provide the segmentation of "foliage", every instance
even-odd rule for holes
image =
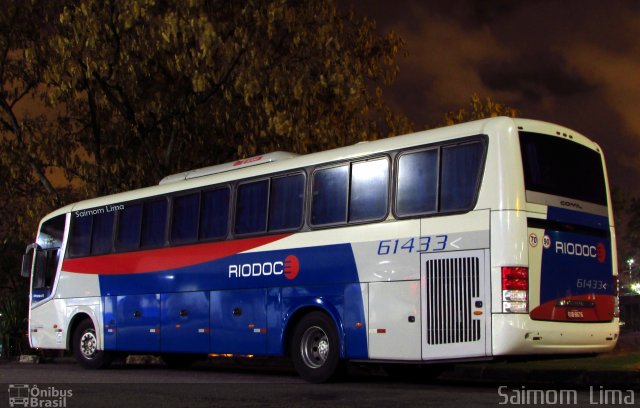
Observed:
[[[616,233],[619,238],[623,236],[628,237],[630,231],[628,231],[629,221],[631,206],[634,200],[627,191],[621,189],[611,185],[611,198],[613,210],[614,220],[616,228]],[[627,239],[622,240],[618,239],[617,246],[619,265],[628,257],[632,249],[630,246],[631,242]]]
[[[67,147],[58,154],[71,158],[64,167],[66,178],[78,181],[87,195],[104,194],[152,184],[167,174],[275,150],[285,150],[302,153],[344,145],[409,130],[408,121],[390,110],[382,100],[382,86],[391,82],[398,72],[394,59],[403,43],[394,33],[379,37],[372,22],[350,14],[340,14],[333,0],[305,1],[280,0],[226,1],[129,0],[125,1],[83,0],[63,8],[52,41],[41,45],[38,52],[49,57],[44,79],[51,87],[48,101],[67,110],[66,122],[59,129]]]
[[[24,213],[34,212],[35,207],[50,207],[60,202],[58,194],[47,175],[48,167],[48,160],[38,141],[47,132],[46,117],[42,112],[36,112],[27,105],[37,97],[41,78],[42,66],[34,62],[28,50],[42,40],[43,33],[33,29],[33,22],[47,20],[47,10],[31,2],[1,1],[0,6],[3,11],[0,15],[0,79],[2,83],[0,90],[0,187],[4,193],[0,199],[0,205],[6,212],[4,217],[0,217],[0,239],[4,239],[9,231],[15,236]]]
[[[640,253],[638,252],[638,248],[640,241],[640,198],[636,197],[627,197],[627,205],[625,208],[625,213],[627,217],[627,222],[625,226],[625,234],[624,239],[618,239],[625,244],[623,255],[625,260],[629,258],[634,258],[636,262],[640,262]]]
[[[300,1],[290,0],[207,1],[203,0],[54,0],[43,2],[28,0],[0,0],[0,186],[4,193],[0,198],[0,242],[31,242],[39,219],[46,213],[71,201],[154,184],[167,174],[276,150],[305,153],[410,131],[409,120],[393,112],[383,101],[383,88],[393,81],[398,72],[395,59],[404,44],[396,34],[378,35],[373,21],[339,11],[335,0]],[[25,299],[21,281],[1,290],[2,307],[13,311]],[[0,259],[18,258],[23,245],[19,249],[2,246]],[[16,265],[2,268],[1,278],[18,276]]]
[[[0,275],[2,278],[0,285],[0,341],[3,346],[3,352],[4,356],[9,356],[18,355],[27,347],[25,334],[27,327],[26,323],[28,310],[28,292],[27,290],[28,280],[22,279],[19,274],[20,266],[20,262],[19,255],[21,252],[22,243],[16,243],[2,242],[0,245]]]
[[[470,99],[468,108],[460,108],[457,112],[450,111],[445,114],[443,120],[443,125],[450,125],[481,119],[500,116],[517,117],[521,113],[516,109],[494,101],[489,96],[483,99],[475,93]]]

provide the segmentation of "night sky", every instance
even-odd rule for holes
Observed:
[[[544,120],[564,125],[584,134],[601,145],[605,152],[611,184],[637,195],[637,181],[640,175],[640,1],[566,0],[562,1],[454,0],[374,0],[349,0],[359,14],[375,19],[380,32],[396,31],[405,40],[408,56],[399,58],[400,74],[394,85],[385,92],[390,105],[407,115],[418,129],[440,125],[445,112],[467,106],[470,96],[475,93],[518,109],[521,117]]]

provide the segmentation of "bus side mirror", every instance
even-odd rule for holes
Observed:
[[[33,265],[34,252],[38,247],[38,245],[34,243],[26,247],[25,254],[23,254],[22,261],[21,276],[25,278],[30,278]]]

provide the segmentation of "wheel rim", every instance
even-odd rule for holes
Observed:
[[[80,351],[82,355],[85,359],[90,360],[95,358],[97,353],[97,339],[94,330],[86,330],[82,335],[80,339]]]
[[[319,368],[326,362],[330,351],[330,345],[328,336],[322,328],[314,326],[307,329],[302,336],[300,344],[300,348],[302,359],[307,366],[313,368]]]

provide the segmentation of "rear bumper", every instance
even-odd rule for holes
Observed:
[[[611,351],[615,346],[619,336],[619,319],[615,318],[612,322],[600,323],[579,323],[540,321],[534,321],[528,315],[506,314],[493,314],[492,323],[492,351],[494,356],[511,355],[600,353]]]

